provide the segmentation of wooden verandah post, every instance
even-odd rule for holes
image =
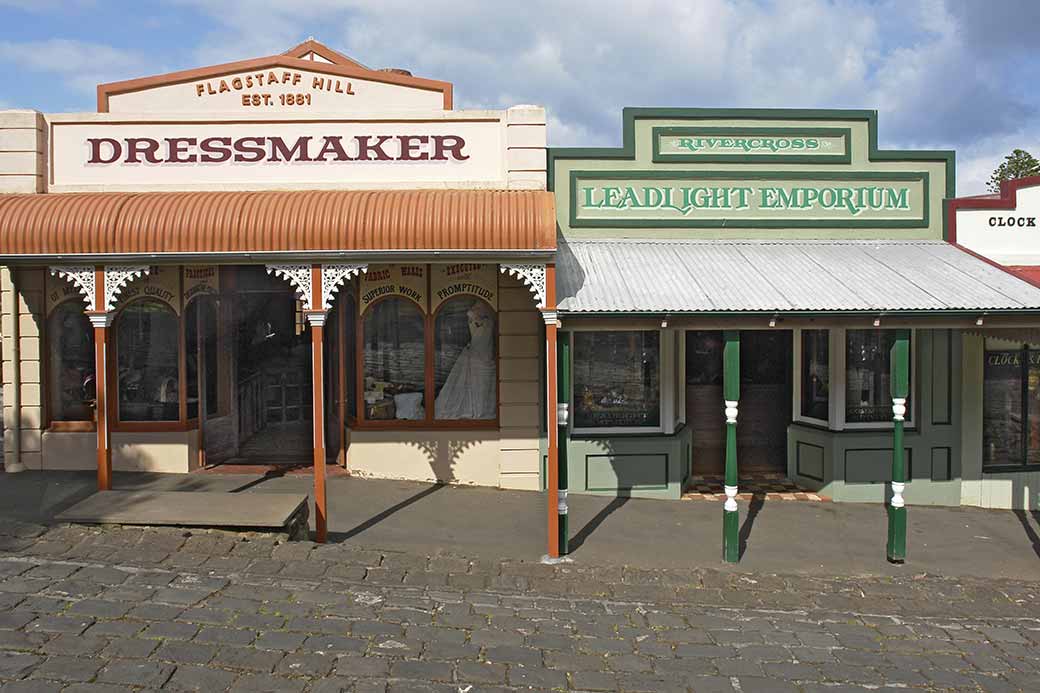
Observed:
[[[726,426],[724,491],[726,495],[724,506],[723,551],[724,561],[733,563],[738,562],[740,557],[739,534],[739,515],[736,497],[738,490],[737,444],[736,432],[740,384],[740,332],[736,330],[727,330],[724,334],[724,377],[723,388]]]
[[[324,305],[322,289],[322,269],[320,264],[312,264],[311,269],[311,309],[305,312],[311,328],[312,356],[312,412],[313,434],[313,463],[316,539],[317,543],[325,543],[327,536],[326,457],[324,423],[324,327],[327,315]]]
[[[906,329],[898,329],[890,355],[890,385],[892,401],[893,427],[892,497],[888,509],[888,528],[887,557],[890,562],[901,563],[905,561],[906,553],[907,513],[903,496],[906,480],[906,472],[904,442],[904,423],[906,411],[906,404],[909,393],[909,353],[910,331]]]
[[[106,272],[104,266],[95,266],[94,271],[94,292],[92,309],[86,312],[93,328],[94,335],[95,369],[94,381],[95,387],[97,487],[99,491],[111,490],[112,472],[108,414],[107,341],[108,329],[112,322],[113,315],[107,309],[105,292]]]
[[[547,397],[546,401],[548,445],[546,471],[548,559],[560,558],[560,517],[567,515],[566,494],[561,498],[559,490],[559,439],[558,416],[556,409],[558,398],[557,366],[558,316],[556,309],[555,278],[555,266],[550,264],[545,267],[545,303],[542,314],[545,324],[546,342],[546,359]]]

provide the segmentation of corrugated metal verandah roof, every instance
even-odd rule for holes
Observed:
[[[461,190],[310,190],[306,191],[166,192],[119,192],[0,195],[0,257],[27,256],[200,253],[219,254],[324,251],[409,251],[554,250],[557,244],[553,193],[542,191]]]
[[[714,240],[709,241],[621,239],[617,240],[561,240],[557,256],[557,290],[559,310],[569,313],[643,313],[925,311],[1008,311],[1040,309],[1040,289],[944,241],[824,241]]]

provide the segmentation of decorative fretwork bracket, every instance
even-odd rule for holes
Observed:
[[[267,272],[286,280],[292,285],[302,303],[305,310],[312,310],[312,265],[292,264],[294,265],[266,265]]]
[[[546,286],[546,264],[519,264],[515,265],[501,264],[499,269],[503,273],[516,277],[529,287],[539,309],[545,308],[547,291]]]
[[[84,297],[87,311],[97,311],[96,298],[95,270],[94,266],[53,266],[48,269],[53,276],[59,276],[73,284]]]
[[[126,285],[134,278],[149,274],[151,268],[145,264],[141,266],[105,266],[104,270],[105,276],[105,311],[111,311],[115,309],[119,294]]]
[[[341,285],[350,280],[351,278],[367,271],[367,264],[323,264],[321,269],[322,275],[322,308],[329,311],[332,307],[332,303],[335,294]]]

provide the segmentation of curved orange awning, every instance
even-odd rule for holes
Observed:
[[[0,257],[35,256],[159,254],[216,254],[378,251],[553,251],[556,247],[556,222],[552,192],[540,191],[437,190],[367,191],[314,190],[310,191],[96,193],[62,193],[26,195],[0,195]]]

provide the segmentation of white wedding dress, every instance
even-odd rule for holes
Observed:
[[[494,419],[496,414],[496,367],[494,349],[494,318],[488,309],[481,304],[475,304],[467,313],[471,341],[460,353],[435,401],[435,414],[437,419],[461,419],[484,420]]]

